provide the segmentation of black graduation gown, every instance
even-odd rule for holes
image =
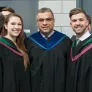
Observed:
[[[76,42],[74,41],[72,45],[71,52],[71,60],[68,64],[67,80],[66,91],[67,92],[92,92],[92,36],[89,37],[85,40],[81,42],[76,46]]]
[[[73,35],[71,38],[72,41],[75,41],[76,39],[76,35]]]
[[[30,80],[29,73],[29,69],[25,70],[24,69],[24,63],[22,54],[18,51],[16,46],[15,46],[13,42],[8,39],[4,37],[3,37],[1,38],[0,39],[0,92],[30,92]]]
[[[48,40],[44,39],[40,33],[40,32],[35,33],[27,38],[26,40],[25,38],[25,44],[29,54],[31,65],[30,72],[31,70],[31,82],[32,92],[65,92],[65,86],[66,70],[66,66],[67,68],[66,64],[68,60],[69,56],[70,47],[71,41],[67,36],[59,32],[55,31],[55,32]]]

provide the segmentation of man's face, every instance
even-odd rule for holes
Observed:
[[[79,13],[79,14],[72,15],[70,19],[70,24],[73,30],[76,34],[77,35],[82,36],[87,30],[89,24],[87,18],[83,13]]]
[[[38,13],[37,18],[37,25],[39,29],[39,31],[45,35],[49,35],[53,30],[54,26],[54,20],[53,16],[50,12],[46,12],[44,13]]]

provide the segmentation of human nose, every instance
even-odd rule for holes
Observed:
[[[80,23],[79,19],[78,21],[77,19],[76,24],[79,25]]]
[[[47,24],[47,20],[45,20],[44,19],[43,24]]]

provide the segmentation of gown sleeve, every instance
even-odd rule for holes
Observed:
[[[2,79],[3,81],[2,74],[3,74],[2,69],[3,71],[2,66],[2,62],[0,58],[0,92],[2,92]]]
[[[89,85],[88,83],[89,86],[89,90],[88,88],[89,91],[87,92],[92,92],[92,65],[91,63],[91,68],[89,74],[90,78],[89,79]]]

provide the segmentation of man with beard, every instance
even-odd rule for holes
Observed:
[[[71,10],[69,14],[70,20],[70,24],[73,30],[76,34],[76,39],[78,40],[75,40],[72,44],[71,50],[70,53],[71,60],[68,64],[67,73],[67,77],[66,92],[92,92],[92,36],[89,32],[88,28],[89,24],[89,22],[87,18],[87,15],[85,11],[79,8],[75,8]]]
[[[30,68],[31,78],[31,82],[32,92],[65,92],[66,78],[67,63],[69,60],[70,53],[71,41],[66,35],[59,32],[55,30],[54,29],[54,24],[55,22],[54,15],[51,9],[47,8],[44,7],[44,8],[39,9],[37,13],[36,20],[37,20],[37,24],[39,31],[33,34],[26,39],[25,40],[25,44],[28,51],[28,52],[30,59],[31,64]]]

